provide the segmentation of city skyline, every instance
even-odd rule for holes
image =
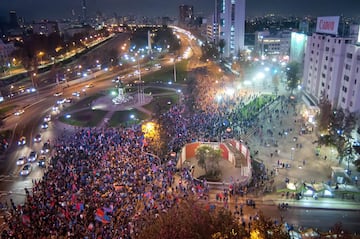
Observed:
[[[210,16],[214,11],[214,1],[204,0],[189,1],[179,0],[168,1],[156,0],[140,0],[136,1],[124,0],[87,0],[87,15],[90,17],[95,16],[96,12],[100,12],[109,18],[115,14],[119,16],[126,15],[157,16],[171,16],[178,17],[178,9],[179,5],[184,4],[193,5],[195,15],[200,14],[206,17]],[[246,16],[259,16],[270,13],[288,15],[300,16],[311,15],[315,16],[338,15],[342,15],[351,17],[359,15],[357,9],[360,9],[360,1],[350,0],[343,0],[339,5],[337,0],[326,1],[328,0],[304,0],[300,3],[295,0],[290,0],[286,1],[280,0],[269,0],[267,1],[257,0],[246,1]],[[33,0],[23,1],[15,0],[13,1],[6,1],[1,4],[0,9],[0,16],[8,16],[8,12],[12,10],[16,11],[18,16],[24,17],[26,21],[45,19],[53,20],[71,18],[73,13],[77,17],[82,17],[82,1],[66,0],[61,1]]]

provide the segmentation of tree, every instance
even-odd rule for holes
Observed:
[[[295,62],[290,62],[287,66],[286,74],[287,78],[287,84],[290,90],[291,90],[291,94],[293,94],[293,90],[299,85],[299,63]]]
[[[203,145],[199,145],[201,146],[197,147],[195,154],[195,156],[198,162],[198,165],[205,170],[205,174],[207,174],[207,168],[206,161],[208,153],[208,152],[213,149],[209,146]]]
[[[248,234],[243,226],[237,223],[231,212],[223,208],[215,210],[208,210],[201,204],[193,200],[185,200],[165,212],[160,213],[155,219],[154,216],[144,214],[142,228],[136,238],[144,238],[153,239],[157,238],[168,239],[195,238],[223,238],[234,239],[247,238]]]
[[[269,218],[265,217],[263,213],[260,211],[257,219],[252,221],[251,232],[250,231],[251,238],[255,238],[270,239],[274,238],[279,239],[288,239],[289,237],[288,233],[284,231],[283,232],[282,225],[277,224]]]
[[[317,122],[320,133],[326,131],[326,135],[328,133],[328,129],[330,124],[330,117],[332,112],[331,108],[332,108],[330,101],[325,97],[324,93],[323,93],[320,99],[319,106],[320,110],[317,116]]]

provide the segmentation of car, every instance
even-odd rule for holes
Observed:
[[[45,155],[41,155],[40,157],[39,155],[38,166],[44,168],[46,167],[46,162],[47,160]]]
[[[38,156],[36,152],[35,151],[31,151],[28,158],[28,162],[33,162],[37,160]]]
[[[26,143],[26,138],[27,137],[23,136],[19,138],[21,139],[18,140],[18,145],[21,146],[25,145]]]
[[[65,99],[65,103],[72,103],[73,99],[70,97],[66,98]]]
[[[21,170],[20,173],[21,176],[27,176],[31,173],[32,169],[32,165],[30,163],[26,163]]]
[[[16,116],[18,116],[24,113],[24,110],[22,109],[17,110],[14,114]]]
[[[58,102],[55,102],[59,105],[64,104],[66,101],[65,97],[64,99],[60,99],[56,101]]]
[[[34,142],[41,142],[41,138],[42,140],[41,135],[42,134],[37,134],[34,138]]]
[[[42,153],[40,154],[46,154],[50,152],[50,143],[49,142],[45,142],[40,152]]]
[[[72,96],[80,97],[80,92],[74,92],[73,91]]]
[[[18,166],[23,165],[27,162],[27,160],[25,156],[23,156],[19,158],[18,159],[16,163]]]
[[[47,129],[48,127],[48,123],[47,122],[43,122],[45,123],[41,124],[41,128],[43,129]]]
[[[46,115],[44,118],[44,122],[48,122],[51,121],[51,115]]]
[[[87,88],[93,88],[95,86],[91,83],[85,86]]]
[[[52,112],[54,113],[58,113],[59,110],[59,106],[57,104],[52,107]]]
[[[63,95],[63,92],[58,92],[54,93],[54,96],[59,96]]]

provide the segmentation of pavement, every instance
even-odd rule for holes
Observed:
[[[305,103],[301,101],[297,103],[295,109],[291,106],[284,108],[284,113],[276,120],[274,111],[280,107],[280,104],[275,104],[260,114],[262,130],[257,129],[249,130],[246,135],[241,135],[241,139],[248,144],[252,152],[259,151],[255,158],[263,164],[270,179],[264,181],[263,185],[258,179],[258,187],[250,190],[251,192],[245,196],[251,198],[262,204],[273,205],[278,205],[282,203],[287,203],[291,207],[334,210],[360,210],[360,191],[358,186],[353,181],[349,182],[347,186],[340,184],[340,191],[343,186],[346,192],[352,190],[351,199],[338,197],[328,198],[319,196],[317,200],[310,196],[299,200],[288,198],[277,190],[286,189],[285,179],[288,178],[291,183],[298,184],[306,183],[315,184],[319,184],[332,182],[332,188],[335,188],[335,180],[332,176],[332,167],[337,167],[346,168],[345,162],[339,165],[336,153],[332,149],[325,147],[321,148],[319,156],[316,156],[315,146],[313,143],[317,138],[316,131],[306,134],[299,134],[303,122],[301,112],[305,107]],[[220,167],[224,176],[223,181],[226,184],[230,183],[230,178],[237,179],[238,172],[231,163],[221,162]],[[195,165],[194,172],[194,177],[198,177],[204,173],[200,167],[197,167],[196,159],[191,159],[188,165]],[[213,186],[213,194],[223,191],[223,186]],[[266,192],[262,189],[266,186],[272,192]],[[283,168],[282,164],[289,165],[289,168]],[[351,166],[352,171],[358,174],[353,166]],[[274,177],[269,175],[272,170],[274,173]],[[268,130],[272,130],[273,134],[268,134]],[[279,136],[279,133],[288,132]],[[210,196],[210,200],[215,198]]]

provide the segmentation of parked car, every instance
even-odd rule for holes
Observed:
[[[28,176],[31,172],[32,171],[32,167],[30,163],[26,163],[21,170],[20,173],[21,176]]]
[[[27,137],[23,136],[19,138],[21,139],[18,140],[18,145],[21,146],[25,145],[26,143],[26,138]]]
[[[27,161],[26,157],[24,156],[21,157],[17,160],[16,164],[20,166],[20,165],[24,165]]]

